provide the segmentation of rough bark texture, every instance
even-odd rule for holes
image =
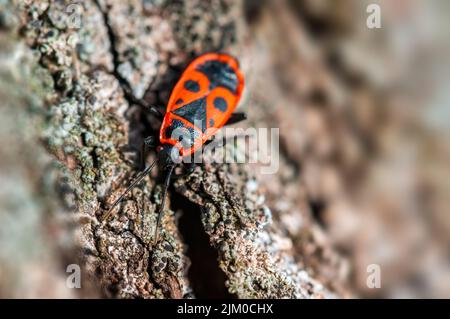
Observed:
[[[312,20],[303,6],[300,11],[305,15],[295,16],[288,1],[186,1],[91,0],[76,3],[82,17],[79,28],[70,27],[59,15],[66,12],[72,1],[24,1],[0,2],[1,80],[2,110],[0,140],[2,153],[1,204],[6,213],[1,215],[0,240],[6,245],[1,251],[0,294],[7,296],[152,298],[225,297],[254,298],[311,298],[348,297],[365,290],[350,280],[352,258],[343,258],[335,247],[359,250],[350,244],[353,232],[333,234],[339,223],[326,224],[337,214],[343,218],[353,213],[347,200],[351,193],[344,182],[365,172],[366,155],[374,151],[377,111],[371,106],[378,97],[365,79],[360,86],[353,84],[360,75],[344,65],[328,67],[328,60],[335,53],[325,45],[319,46],[310,40],[307,27]],[[197,55],[209,51],[224,51],[238,56],[247,79],[245,95],[240,107],[250,115],[245,127],[280,127],[280,168],[276,175],[259,175],[256,166],[239,164],[205,164],[186,177],[176,180],[171,186],[157,246],[152,245],[157,208],[161,201],[160,173],[155,173],[130,193],[108,221],[102,221],[102,216],[139,170],[139,161],[136,154],[144,137],[158,132],[158,122],[132,101],[126,92],[129,87],[134,96],[164,107],[172,87],[185,66]],[[66,266],[73,263],[82,266],[82,289],[75,290],[66,288]],[[332,22],[345,29],[345,19]],[[353,270],[353,276],[359,276],[365,270]]]

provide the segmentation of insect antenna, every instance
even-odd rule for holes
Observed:
[[[112,205],[111,207],[102,219],[104,221],[106,221],[111,215],[113,210],[122,200],[129,191],[130,191],[140,182],[149,174],[160,158],[158,156],[151,164],[138,174],[138,175],[121,195]]]
[[[155,246],[158,241],[158,231],[161,220],[162,215],[165,205],[166,198],[167,192],[170,182],[171,176],[173,172],[175,165],[170,165],[167,170],[167,171],[163,188],[162,197],[162,201],[158,210],[157,221],[155,229],[155,231],[153,243]]]

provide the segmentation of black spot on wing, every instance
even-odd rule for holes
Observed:
[[[165,133],[165,137],[169,139],[171,138],[174,131],[176,130],[184,127],[184,124],[180,121],[176,119],[174,119],[174,121],[173,119],[168,127],[167,126],[164,132]]]
[[[214,107],[222,112],[226,112],[228,106],[226,100],[224,98],[220,97],[216,97],[213,102]]]
[[[179,105],[183,103],[183,99],[179,98],[175,103],[177,105]]]
[[[171,112],[185,119],[196,126],[201,128],[202,132],[206,132],[206,97],[204,97],[193,101]]]
[[[209,122],[210,127],[213,127],[215,123],[214,119],[210,119]]]
[[[184,88],[189,91],[194,93],[199,92],[200,88],[200,86],[198,82],[193,80],[188,80],[184,82]]]
[[[191,127],[185,126],[181,120],[173,119],[170,125],[166,128],[164,132],[166,138],[178,140],[181,144],[184,149],[187,149],[193,146],[196,139],[200,137],[200,133],[196,130]]]
[[[202,64],[197,67],[197,70],[201,72],[207,76],[210,82],[210,88],[211,90],[217,87],[223,87],[229,90],[236,95],[238,84],[238,79],[236,74],[232,68],[227,64],[223,62],[215,60],[209,60]]]

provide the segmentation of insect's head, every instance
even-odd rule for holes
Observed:
[[[159,156],[159,161],[163,168],[168,168],[166,167],[172,166],[180,162],[181,161],[181,157],[180,152],[178,148],[172,145],[168,144],[163,144],[159,149],[158,158]]]

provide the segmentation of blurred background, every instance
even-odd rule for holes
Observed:
[[[282,97],[297,102],[300,110],[296,115],[286,114],[286,121],[280,128],[291,156],[301,158],[301,170],[313,213],[338,251],[349,259],[352,267],[350,281],[357,294],[364,297],[449,297],[450,291],[448,194],[449,124],[448,88],[449,46],[448,3],[444,1],[406,1],[290,1],[287,9],[269,11],[265,19],[273,21],[279,33],[265,40],[272,43],[278,59],[273,71],[283,78],[280,83]],[[381,289],[369,289],[366,284],[367,268],[371,264],[381,265]],[[378,4],[381,9],[381,28],[368,29],[366,22],[370,14],[366,10],[370,4]]]
[[[138,1],[98,1],[115,12],[117,29],[139,28],[146,36],[122,35],[133,39],[135,46],[147,44],[148,55],[137,55],[133,76],[126,77],[138,97],[154,103],[166,103],[172,86],[188,61],[202,52],[219,49],[229,51],[239,57],[247,82],[242,108],[250,114],[247,126],[280,128],[281,169],[277,176],[258,176],[259,185],[276,222],[292,241],[294,258],[315,278],[340,297],[383,298],[450,298],[450,89],[450,5],[449,1],[391,0],[383,1],[341,0],[149,1]],[[104,295],[88,282],[80,295],[65,288],[65,265],[87,253],[76,248],[84,234],[78,228],[79,218],[75,222],[66,216],[86,203],[77,202],[71,189],[51,186],[54,179],[68,179],[62,171],[72,164],[66,149],[55,148],[48,136],[56,134],[51,125],[62,125],[54,119],[44,132],[39,123],[60,116],[40,111],[42,105],[55,103],[55,95],[64,95],[78,74],[52,73],[53,79],[23,70],[23,61],[32,61],[39,51],[39,64],[46,65],[45,50],[68,50],[72,34],[87,38],[85,31],[102,21],[91,1],[83,3],[81,30],[76,30],[52,47],[30,23],[42,20],[52,6],[62,6],[61,2],[44,1],[40,4],[24,1],[0,2],[0,99],[3,107],[0,121],[0,297],[95,297]],[[60,65],[80,64],[78,72],[89,74],[84,65],[102,64],[106,54],[101,45],[94,49],[84,46],[62,58]],[[380,289],[367,286],[368,267],[375,264],[380,266]],[[380,27],[368,28],[374,13],[366,8],[372,3],[380,7]],[[100,28],[90,35],[90,41],[98,41],[107,32]],[[194,294],[208,296],[208,288],[194,285]],[[190,278],[195,284],[195,249],[191,257],[194,271]],[[50,97],[44,93],[53,84],[56,91]],[[139,25],[139,21],[151,21],[148,29]]]
[[[282,56],[283,44],[279,43],[280,57],[286,68],[295,73],[287,80],[286,91],[304,97],[310,78],[319,82],[312,91],[307,102],[302,100],[299,104],[306,117],[304,126],[309,128],[309,142],[314,144],[306,153],[316,152],[310,171],[306,163],[303,169],[308,190],[320,205],[316,213],[328,236],[341,253],[349,258],[354,269],[351,281],[359,295],[369,297],[449,297],[450,291],[448,193],[449,133],[448,58],[449,46],[448,3],[444,1],[291,1],[290,13],[295,16],[301,36],[286,29],[284,34],[290,34],[289,42],[305,55],[311,45],[311,60],[303,67],[315,69],[314,59],[320,60],[318,69],[325,75],[315,74],[307,79],[301,70],[293,70],[289,56]],[[381,265],[381,289],[368,289],[365,280],[369,263]],[[381,28],[369,29],[366,24],[369,14],[365,9],[371,4],[378,4],[381,9]],[[286,132],[286,143],[295,143],[289,139],[290,132]],[[301,40],[303,36],[308,39],[307,45]]]

